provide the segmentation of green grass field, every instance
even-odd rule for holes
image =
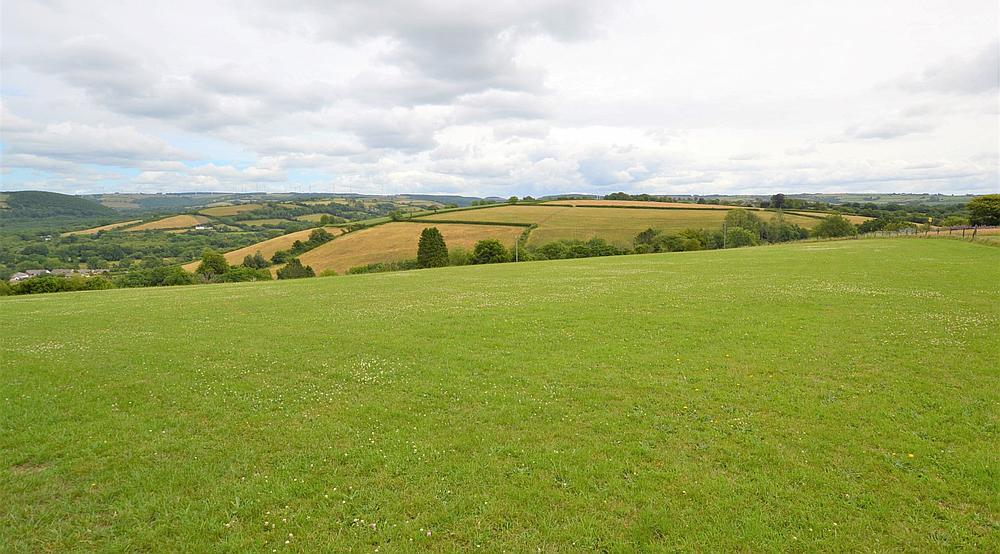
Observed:
[[[697,252],[482,266],[300,280],[152,289],[132,289],[0,298],[0,542],[7,551],[457,551],[693,550],[698,551],[998,551],[1000,480],[997,455],[1000,406],[1000,249],[954,240],[872,239]]]

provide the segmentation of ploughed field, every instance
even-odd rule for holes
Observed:
[[[284,281],[0,297],[0,544],[12,551],[429,551],[730,550],[858,551],[997,550],[1000,321],[1000,248],[949,240],[881,239],[792,244],[742,249],[465,267]]]
[[[602,203],[599,208],[592,205],[569,206],[554,205],[506,205],[477,209],[449,212],[420,217],[414,221],[445,221],[538,224],[537,228],[531,231],[528,242],[531,247],[558,240],[587,240],[595,236],[624,247],[631,247],[636,235],[650,227],[665,232],[678,232],[688,228],[713,230],[721,228],[728,210],[720,209],[691,208],[679,209],[620,207]],[[821,214],[814,217],[785,214],[785,220],[810,229],[820,222]],[[763,220],[769,220],[776,213],[768,211],[754,211]]]

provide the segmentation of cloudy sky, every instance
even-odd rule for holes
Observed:
[[[61,192],[250,191],[422,192],[479,195],[633,192],[676,194],[866,191],[999,192],[998,7],[996,0],[896,1],[641,1],[535,0],[472,2],[449,0],[162,1],[2,0],[2,70],[0,83],[2,190],[41,189]]]

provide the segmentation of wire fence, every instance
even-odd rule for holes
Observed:
[[[875,231],[862,234],[861,237],[866,238],[874,238],[908,236],[949,236],[963,238],[975,239],[979,236],[1000,236],[1000,226],[954,226],[950,227],[927,227],[921,228],[913,227],[909,227],[891,231]]]

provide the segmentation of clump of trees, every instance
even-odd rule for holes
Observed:
[[[989,226],[1000,225],[1000,194],[990,194],[976,197],[968,203],[969,218],[970,222],[973,226]]]
[[[510,255],[507,249],[499,240],[493,239],[486,239],[478,241],[474,248],[470,261],[473,264],[479,264],[502,263],[510,260]]]
[[[813,230],[813,235],[822,238],[831,238],[852,236],[857,235],[858,227],[852,223],[843,216],[838,214],[831,214],[823,219]]]
[[[436,227],[430,227],[423,230],[419,239],[417,257],[417,267],[422,268],[442,267],[448,265],[449,261],[449,253],[443,236]]]
[[[13,284],[3,283],[0,287],[0,296],[9,295],[15,295],[92,290],[102,290],[115,288],[114,282],[102,276],[87,277],[75,275],[70,277],[54,276],[44,276],[27,279]]]
[[[265,269],[270,266],[270,262],[262,255],[261,251],[257,250],[253,256],[247,255],[244,259],[242,265],[245,267],[256,269]]]
[[[315,273],[311,266],[303,266],[301,262],[298,258],[291,258],[286,265],[277,271],[277,278],[280,280],[314,277]]]
[[[230,266],[224,255],[218,252],[209,249],[203,253],[202,260],[195,272],[205,283],[238,282],[265,280],[271,280],[271,275],[267,269],[244,265],[236,266]],[[252,257],[247,256],[253,265],[257,263]]]

